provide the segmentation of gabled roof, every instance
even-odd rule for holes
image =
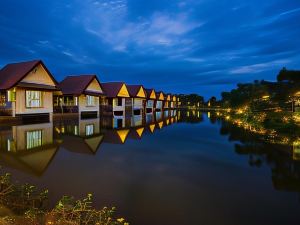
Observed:
[[[157,97],[156,93],[154,89],[145,89],[147,96],[148,99],[156,99]],[[151,98],[151,95],[153,91],[155,96],[154,98]]]
[[[146,98],[147,95],[143,86],[141,85],[127,85],[127,88],[129,93],[131,97],[143,97],[138,95],[141,93],[139,93],[141,90],[142,89],[143,94]]]
[[[169,94],[165,94],[165,99],[166,101],[170,101],[171,99],[171,95]]]
[[[127,92],[128,90],[126,84],[123,82],[109,82],[107,83],[102,83],[102,86],[106,96],[110,98],[113,98],[118,97],[119,93],[120,92],[123,87],[123,90],[125,86]],[[125,97],[124,95],[123,97]]]
[[[156,91],[156,95],[158,100],[164,100],[165,96],[165,94],[161,91],[157,92]],[[160,97],[162,94],[162,98],[160,99]]]
[[[46,71],[49,75],[55,84],[57,86],[57,82],[53,76],[41,60],[35,60],[33,61],[22,62],[16,63],[8,64],[1,69],[0,72],[0,90],[6,90],[11,88],[15,86],[27,76],[34,68],[40,64],[41,64]]]
[[[64,95],[80,95],[85,93],[90,83],[95,79],[97,80],[101,88],[102,88],[100,83],[96,75],[80,75],[76,76],[72,75],[74,76],[67,76],[64,80],[59,83],[59,87]],[[101,92],[87,91],[90,92],[85,94],[100,94],[98,95],[104,94]]]

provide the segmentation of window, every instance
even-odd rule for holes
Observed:
[[[114,98],[113,101],[113,106],[122,106],[123,104],[123,99],[121,98]]]
[[[87,106],[95,106],[95,97],[93,96],[88,95],[86,96]]]
[[[85,129],[86,131],[86,136],[90,136],[94,134],[94,125],[92,124],[90,125],[86,125]]]
[[[78,97],[74,97],[74,102],[75,104],[73,105],[77,106],[78,104]]]
[[[11,102],[15,102],[16,100],[16,91],[14,90],[9,90],[8,92],[7,90],[8,101]]]
[[[42,107],[42,92],[40,91],[26,91],[26,107],[29,108],[37,108]]]
[[[42,130],[38,130],[34,131],[28,131],[26,134],[26,147],[27,149],[31,149],[42,146]]]
[[[122,98],[118,98],[117,101],[117,106],[122,106]]]

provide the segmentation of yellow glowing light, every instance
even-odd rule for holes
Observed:
[[[125,84],[124,83],[119,91],[118,96],[119,97],[130,97],[128,90]]]
[[[117,133],[120,138],[121,142],[124,143],[126,139],[129,132],[129,130],[118,130]]]
[[[136,131],[140,138],[142,136],[144,129],[143,127],[136,130]]]
[[[212,117],[211,116],[211,113],[209,111],[207,114],[208,118]]]
[[[293,160],[300,160],[300,141],[296,141],[294,142],[293,143]]]
[[[166,121],[167,126],[168,124],[169,126],[169,122],[170,122],[168,118]]]
[[[261,97],[263,98],[262,99],[266,100],[270,98],[270,96],[269,95],[265,95]]]
[[[151,132],[153,133],[155,128],[155,124],[153,124],[149,126]]]
[[[294,94],[296,96],[300,96],[300,91],[299,91]]]
[[[158,123],[160,129],[162,129],[163,125],[163,122],[159,122],[161,123]]]
[[[59,134],[61,133],[59,132],[61,132],[59,128],[55,127],[56,132]]]

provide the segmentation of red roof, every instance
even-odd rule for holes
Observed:
[[[110,98],[112,98],[117,97],[120,90],[125,83],[123,82],[110,82],[106,83],[102,83],[102,86],[106,96]]]
[[[54,83],[57,84],[57,82],[41,60],[36,60],[32,61],[23,62],[8,64],[0,70],[0,90],[6,90],[11,88],[15,86],[29,74],[34,68],[40,64],[41,64],[50,76]]]
[[[75,75],[71,76],[67,76],[64,80],[59,83],[59,87],[64,95],[80,95],[84,93],[91,82],[95,79],[97,80],[101,88],[103,88],[102,87],[96,75],[81,75],[73,76]],[[94,94],[101,94],[103,93],[94,92]],[[92,91],[89,91],[89,94],[93,94]]]
[[[131,97],[136,97],[141,87],[144,87],[141,85],[127,85],[127,88],[129,93]],[[146,96],[146,93],[145,94]]]

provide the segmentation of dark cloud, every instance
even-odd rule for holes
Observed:
[[[299,70],[300,31],[299,27],[300,15],[300,2],[296,0],[247,1],[235,0],[179,0],[175,1],[161,0],[146,1],[134,0],[50,0],[1,0],[0,5],[0,65],[11,62],[42,58],[59,81],[67,74],[88,73],[98,73],[102,81],[123,80],[129,83],[142,83],[147,86],[165,90],[169,92],[182,93],[196,92],[207,97],[211,95],[219,96],[220,91],[232,89],[238,82],[246,82],[256,79],[274,80],[278,71],[283,66]]]

